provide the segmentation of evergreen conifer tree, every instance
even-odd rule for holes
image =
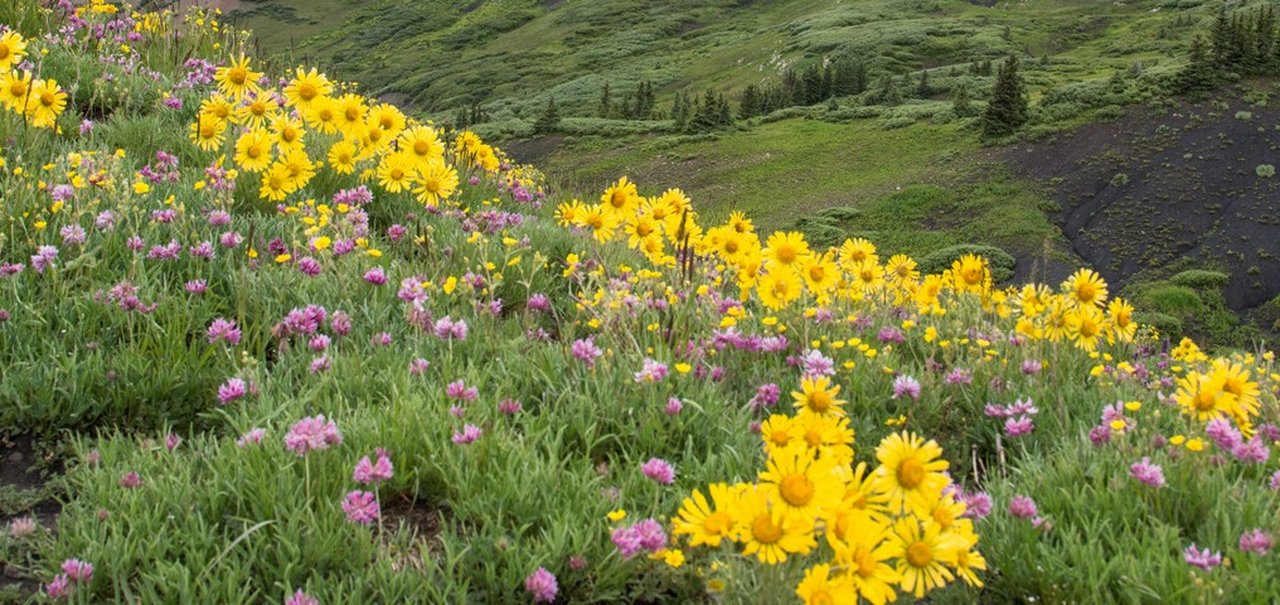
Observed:
[[[929,80],[929,75],[927,70],[922,70],[915,91],[915,96],[922,99],[926,99],[932,96],[933,90]]]
[[[534,127],[535,133],[542,134],[553,132],[558,128],[561,119],[554,97],[550,97],[547,105],[542,113],[535,122]]]
[[[762,101],[758,87],[753,84],[749,84],[743,91],[740,99],[738,117],[741,119],[747,119],[762,114],[763,110]]]
[[[1202,38],[1197,35],[1192,41],[1189,52],[1188,64],[1177,74],[1174,83],[1176,90],[1181,93],[1196,93],[1210,90],[1214,87],[1216,75],[1213,59],[1206,50]]]
[[[609,84],[606,82],[603,86],[597,109],[599,117],[606,118],[612,117],[614,110]]]
[[[1025,86],[1018,72],[1019,63],[1017,57],[1011,53],[999,68],[988,105],[982,119],[983,133],[987,137],[1011,134],[1026,122],[1028,104]]]
[[[951,97],[954,112],[957,116],[964,117],[971,115],[973,110],[970,99],[967,87],[961,85],[957,85],[952,88]]]

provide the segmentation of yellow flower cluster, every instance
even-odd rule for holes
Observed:
[[[689,198],[677,188],[656,197],[639,196],[636,185],[624,177],[604,192],[599,203],[589,205],[575,200],[561,204],[556,212],[559,223],[589,231],[596,241],[625,240],[629,247],[641,251],[654,266],[674,266],[684,253],[716,257],[718,279],[734,279],[744,300],[754,293],[765,307],[778,311],[799,303],[827,306],[838,300],[882,302],[896,306],[913,305],[923,315],[944,315],[946,295],[976,294],[985,308],[1003,318],[1017,316],[1016,331],[1029,340],[1070,341],[1084,350],[1095,351],[1104,340],[1109,343],[1132,341],[1137,331],[1132,306],[1121,298],[1108,299],[1108,286],[1094,270],[1080,269],[1062,283],[1057,293],[1042,285],[998,289],[993,286],[992,271],[986,258],[963,254],[943,273],[922,276],[916,261],[899,253],[882,262],[873,243],[860,238],[848,239],[839,246],[815,251],[800,232],[776,232],[764,238],[758,235],[752,222],[740,213],[733,213],[725,223],[703,230]]]
[[[1226,358],[1213,359],[1206,369],[1190,371],[1178,381],[1178,388],[1174,398],[1185,414],[1200,422],[1206,422],[1219,418],[1231,419],[1245,435],[1252,435],[1252,421],[1259,413],[1261,391],[1257,382],[1251,381],[1251,372],[1242,364]]]
[[[869,470],[866,462],[854,465],[853,434],[844,413],[839,387],[823,377],[803,379],[800,391],[791,393],[798,412],[795,416],[773,415],[761,428],[768,461],[754,483],[708,485],[709,498],[696,488],[685,500],[673,524],[673,535],[686,538],[688,546],[718,548],[725,543],[738,544],[742,554],[771,565],[821,550],[829,560],[809,567],[795,592],[807,603],[853,603],[860,598],[877,605],[896,600],[899,591],[919,598],[959,577],[971,585],[982,586],[976,572],[987,569],[970,519],[964,517],[965,507],[948,488],[947,464],[937,443],[906,432],[887,436],[876,449],[877,467]]]
[[[19,69],[27,53],[28,43],[18,32],[10,31],[0,35],[0,103],[5,109],[22,116],[32,125],[39,128],[54,128],[58,118],[65,110],[67,105],[67,94],[54,79],[33,79],[31,72]]]
[[[234,161],[243,172],[260,175],[259,197],[278,202],[304,188],[324,167],[338,175],[358,174],[363,181],[375,181],[387,194],[410,192],[422,203],[432,208],[450,201],[459,187],[459,168],[496,172],[503,162],[499,152],[468,131],[459,134],[450,146],[442,140],[442,132],[429,124],[419,123],[391,104],[372,101],[330,80],[316,69],[297,68],[291,80],[281,89],[268,88],[261,72],[254,70],[249,59],[241,55],[215,71],[216,91],[202,101],[196,120],[190,126],[190,138],[202,151],[222,150],[232,138]]]

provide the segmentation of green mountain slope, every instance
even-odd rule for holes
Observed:
[[[1270,160],[1222,156],[1200,167],[1210,184],[1181,192],[1178,207],[1167,207],[1167,196],[1144,200],[1125,195],[1108,214],[1144,217],[1112,228],[1081,229],[1066,218],[1081,201],[1065,190],[1113,192],[1110,179],[1137,170],[1058,141],[1070,132],[1130,138],[1151,133],[1133,129],[1177,106],[1170,84],[1187,63],[1189,44],[1199,34],[1209,43],[1218,10],[1246,17],[1269,0],[1024,1],[950,0],[612,0],[372,1],[222,0],[233,19],[258,31],[257,44],[361,82],[366,91],[446,122],[464,123],[489,139],[502,141],[515,157],[550,170],[561,188],[583,197],[625,174],[660,187],[681,187],[694,196],[705,215],[722,219],[732,210],[746,210],[765,228],[800,229],[817,241],[870,236],[889,251],[923,256],[961,244],[996,246],[1016,260],[1015,275],[1054,281],[1067,269],[1090,260],[1118,285],[1163,279],[1182,267],[1206,267],[1231,273],[1230,307],[1255,307],[1276,295],[1268,280],[1270,246],[1196,247],[1195,238],[1144,226],[1156,217],[1217,216],[1223,200],[1238,197],[1233,183],[1261,181],[1252,171]],[[866,66],[865,91],[794,101],[728,126],[693,130],[672,119],[678,98],[724,95],[735,113],[748,85],[768,89],[825,64]],[[1030,105],[1021,148],[990,151],[980,144],[980,116],[994,82],[991,66],[1010,54],[1019,56]],[[653,84],[656,112],[646,120],[600,114],[601,89],[608,84],[616,108],[644,82]],[[1223,241],[1257,236],[1255,225],[1271,224],[1270,210],[1253,207],[1214,232]],[[1181,151],[1142,175],[1142,182],[1175,183],[1185,168]],[[1211,103],[1266,105],[1267,92],[1257,101],[1226,91],[1209,95]],[[1212,118],[1204,136],[1240,139],[1229,120]],[[551,130],[536,126],[553,98],[560,120]],[[1142,233],[1155,257],[1128,244],[1130,231]],[[1264,150],[1272,143],[1267,131],[1247,136]],[[1051,158],[1057,172],[1036,169],[1037,157]],[[971,102],[968,112],[953,102],[960,90]],[[1126,157],[1147,157],[1141,142]],[[1253,82],[1258,90],[1271,91],[1271,82]],[[1178,259],[1194,248],[1196,258]]]
[[[693,0],[689,1],[481,0],[470,3],[398,0],[302,2],[290,0],[240,0],[230,11],[235,20],[256,30],[268,49],[296,51],[328,63],[334,70],[362,81],[379,93],[398,93],[424,111],[447,111],[479,100],[494,113],[520,113],[543,107],[546,95],[554,95],[570,115],[591,111],[604,81],[625,92],[642,80],[652,80],[665,95],[682,88],[737,91],[749,83],[775,80],[784,69],[827,60],[865,60],[873,77],[993,59],[1014,51],[1052,59],[1032,82],[1033,89],[1105,76],[1136,64],[1158,65],[1185,46],[1185,32],[1196,29],[1218,3],[1142,1],[1123,3],[1053,0],[985,5],[957,0]],[[280,33],[285,27],[303,37],[291,41]]]

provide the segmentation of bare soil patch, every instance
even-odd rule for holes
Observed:
[[[1181,102],[1171,107],[1135,107],[1113,122],[1093,123],[1042,142],[1010,148],[1001,153],[1019,175],[1039,180],[1062,207],[1055,217],[1077,254],[1118,285],[1134,280],[1165,277],[1168,273],[1193,266],[1221,268],[1232,275],[1224,296],[1234,311],[1255,307],[1280,293],[1280,178],[1259,176],[1257,166],[1280,164],[1280,110],[1246,103],[1237,89],[1210,100],[1198,103]]]

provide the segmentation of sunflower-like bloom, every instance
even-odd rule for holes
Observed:
[[[65,111],[67,102],[67,93],[63,91],[56,81],[52,79],[46,80],[37,80],[31,87],[26,107],[27,114],[31,120],[32,125],[46,128],[54,126],[58,117]]]
[[[803,288],[803,282],[796,273],[787,266],[777,265],[769,265],[766,273],[758,278],[756,286],[759,297],[762,303],[770,309],[779,310],[786,307],[801,295]]]
[[[842,499],[843,485],[834,460],[829,458],[815,459],[806,446],[797,444],[787,448],[773,451],[769,458],[766,469],[760,475],[760,487],[771,495],[772,501],[784,507],[789,513],[814,518],[824,517]]]
[[[272,160],[272,139],[270,134],[260,129],[251,129],[244,132],[236,141],[236,148],[235,161],[244,171],[256,173],[265,170],[270,164]]]
[[[287,106],[295,107],[302,111],[307,110],[318,99],[327,97],[333,92],[333,85],[324,74],[320,73],[314,68],[308,71],[300,67],[295,70],[295,78],[284,88],[283,92]]]
[[[789,554],[806,554],[816,548],[816,542],[813,536],[814,519],[801,515],[788,514],[786,507],[773,502],[767,490],[758,487],[746,488],[739,497],[734,516],[736,531],[736,540],[744,545],[743,555],[754,555],[762,562],[772,565],[785,562]]]
[[[226,66],[220,67],[216,70],[214,78],[221,93],[237,101],[250,93],[256,93],[259,89],[257,80],[262,76],[261,72],[253,71],[250,67],[250,59],[241,54],[229,62]]]
[[[846,414],[843,405],[848,402],[837,398],[841,389],[840,385],[832,385],[830,378],[824,376],[804,377],[801,383],[801,391],[793,391],[791,394],[794,400],[794,405],[799,411],[800,415],[842,416]]]
[[[950,464],[941,458],[942,449],[934,440],[927,441],[913,433],[902,432],[890,435],[883,439],[877,448],[876,456],[881,465],[875,471],[875,489],[887,496],[891,511],[909,510],[926,516],[949,482],[944,472]]]
[[[942,531],[938,524],[927,521],[923,523],[917,518],[908,516],[900,518],[895,522],[892,534],[889,539],[891,555],[898,559],[897,571],[901,577],[900,586],[904,591],[912,593],[917,599],[922,598],[926,592],[945,586],[954,576],[948,566],[955,564],[960,551],[968,549],[968,545],[959,535]]]
[[[810,254],[810,249],[802,234],[798,232],[783,232],[779,231],[772,234],[767,240],[764,255],[771,263],[784,268],[806,260]]]
[[[1101,305],[1106,302],[1108,295],[1107,285],[1100,275],[1091,269],[1081,268],[1062,283],[1061,288],[1064,294],[1075,304],[1082,306],[1092,306]]]
[[[459,180],[456,170],[441,159],[436,159],[419,167],[415,174],[414,178],[416,185],[413,191],[418,201],[429,207],[435,207],[451,197],[457,189]]]
[[[684,499],[677,518],[673,520],[673,535],[678,536],[685,535],[689,537],[689,544],[694,547],[704,545],[715,548],[720,546],[723,540],[732,540],[736,530],[735,522],[731,511],[735,510],[738,494],[744,489],[738,485],[731,486],[724,483],[716,483],[708,486],[710,500],[695,488],[689,497]]]
[[[0,36],[0,72],[7,72],[22,61],[26,54],[27,43],[21,35],[14,31],[10,31]]]
[[[604,212],[616,217],[628,218],[634,213],[640,202],[640,197],[637,192],[636,185],[623,175],[619,181],[605,190],[601,197],[601,202]]]

